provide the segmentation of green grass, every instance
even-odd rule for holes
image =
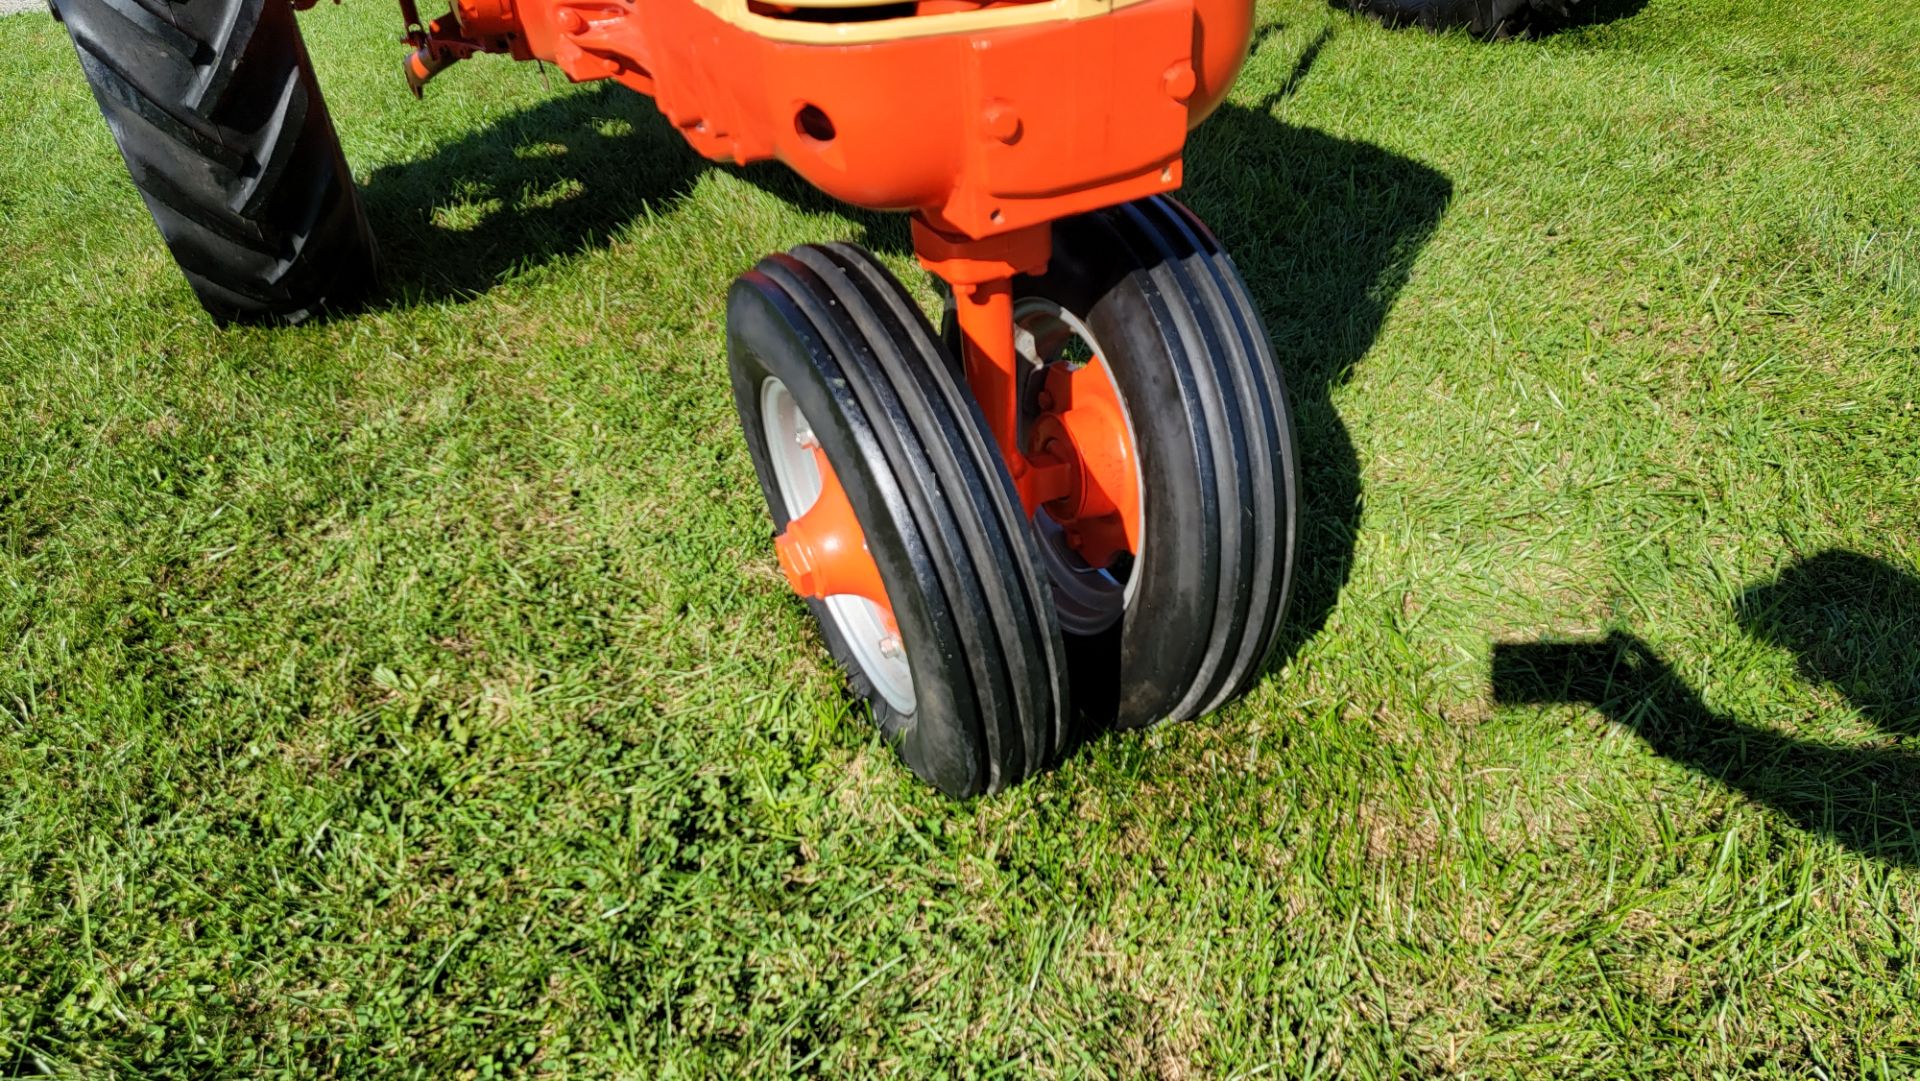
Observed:
[[[0,1071],[115,1078],[898,1075],[1003,1077],[1913,1077],[1920,1069],[1920,9],[1910,5],[1653,0],[1632,17],[1528,45],[1388,33],[1305,0],[1267,0],[1262,41],[1230,106],[1195,137],[1188,196],[1237,255],[1286,359],[1307,459],[1306,577],[1284,663],[1244,701],[1198,724],[1095,739],[1052,774],[1005,796],[956,805],[915,784],[848,704],[801,607],[785,594],[727,392],[721,330],[725,286],[762,253],[813,240],[862,237],[916,283],[899,219],[842,214],[777,169],[704,166],[637,96],[543,85],[537,71],[487,58],[449,70],[416,105],[400,83],[390,4],[321,5],[302,20],[392,266],[386,299],[366,314],[291,331],[213,331],[166,259],[55,24],[39,15],[0,19]]]

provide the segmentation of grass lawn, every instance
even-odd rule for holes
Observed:
[[[723,291],[760,254],[806,241],[860,237],[916,282],[902,219],[842,212],[777,169],[706,166],[636,95],[544,84],[534,68],[486,58],[449,70],[417,105],[400,81],[391,4],[321,5],[301,18],[389,260],[389,289],[370,312],[301,329],[214,331],[178,278],[128,181],[59,26],[37,14],[0,21],[0,1073],[97,1078],[761,1077],[796,1072],[914,1077],[1915,1077],[1920,1050],[1920,5],[1652,0],[1631,16],[1531,45],[1390,33],[1307,0],[1262,0],[1263,37],[1231,104],[1194,139],[1187,197],[1237,256],[1287,363],[1306,459],[1305,577],[1283,658],[1249,698],[1198,724],[1095,738],[1049,776],[998,798],[953,804],[916,783],[871,734],[781,578],[726,386]]]

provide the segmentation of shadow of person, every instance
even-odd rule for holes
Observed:
[[[1920,579],[1881,560],[1837,548],[1791,564],[1775,581],[1746,590],[1736,606],[1736,616],[1745,630],[1758,639],[1795,652],[1802,675],[1812,682],[1823,683],[1842,693],[1861,714],[1892,737],[1920,737]]]
[[[1585,703],[1637,734],[1655,751],[1779,811],[1802,828],[1889,864],[1920,868],[1920,749],[1913,746],[1914,667],[1920,660],[1914,625],[1920,580],[1879,561],[1847,552],[1830,552],[1796,565],[1774,582],[1749,591],[1740,606],[1741,620],[1763,638],[1798,651],[1805,671],[1837,688],[1888,736],[1871,744],[1843,745],[1798,739],[1718,713],[1706,705],[1644,641],[1618,631],[1601,640],[1495,644],[1491,670],[1492,695],[1499,704]]]
[[[1485,38],[1541,37],[1578,26],[1605,24],[1637,14],[1649,0],[1442,0],[1327,0],[1330,7],[1368,15],[1391,27],[1415,26],[1434,31],[1458,28]]]

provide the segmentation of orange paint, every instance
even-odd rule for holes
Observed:
[[[774,542],[779,563],[793,590],[800,596],[819,599],[843,595],[860,596],[884,608],[891,620],[891,606],[877,566],[865,541],[864,535],[844,488],[823,452],[817,446],[813,450],[823,487],[814,504],[791,522]]]
[[[456,0],[453,11],[431,29],[434,44],[548,60],[577,82],[611,77],[653,98],[699,153],[740,163],[776,157],[832,196],[863,207],[916,211],[942,233],[984,238],[1179,187],[1185,133],[1216,106],[1243,60],[1253,21],[1250,0],[1144,0],[1092,17],[839,45],[776,40],[731,22],[693,0]],[[919,18],[985,17],[1018,4],[975,4],[967,0],[926,0],[920,14],[884,20],[907,34]],[[779,5],[759,5],[761,27],[784,25]],[[802,114],[825,118],[826,126],[803,124]]]
[[[1103,359],[1096,357],[1075,370],[1058,364],[1048,368],[1040,401],[1042,413],[1031,425],[1029,443],[1034,460],[1060,464],[1047,490],[1035,493],[1035,504],[1044,505],[1049,515],[1066,529],[1069,543],[1092,567],[1108,567],[1121,552],[1138,553],[1141,534],[1141,497],[1137,459],[1128,420]]]

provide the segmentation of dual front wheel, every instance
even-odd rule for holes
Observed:
[[[867,254],[850,246],[808,247],[767,259],[736,283],[729,301],[729,350],[734,396],[777,532],[782,567],[817,615],[828,643],[885,734],[917,774],[955,797],[1001,789],[1049,765],[1077,723],[1141,725],[1202,715],[1242,692],[1257,677],[1278,633],[1290,582],[1297,503],[1295,449],[1285,394],[1266,334],[1235,270],[1206,230],[1180,205],[1159,197],[1057,223],[1048,272],[1014,281],[1015,340],[1021,363],[1019,441],[1033,461],[1076,460],[1076,482],[1027,507],[960,375],[950,333],[943,342],[896,280]]]

